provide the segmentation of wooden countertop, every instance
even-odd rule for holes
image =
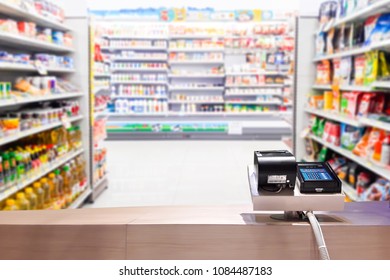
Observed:
[[[314,259],[318,258],[313,234],[308,222],[283,222],[270,219],[270,213],[253,212],[251,205],[222,206],[196,207],[192,206],[111,208],[52,211],[34,211],[0,212],[0,259]],[[335,259],[390,259],[390,245],[388,241],[390,234],[390,210],[388,202],[367,202],[365,203],[347,203],[344,212],[317,213],[320,220],[331,257]]]

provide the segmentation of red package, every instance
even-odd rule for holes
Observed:
[[[358,195],[362,195],[364,191],[368,188],[372,179],[370,174],[366,172],[360,172],[357,178],[356,190]]]
[[[360,117],[367,117],[369,113],[373,112],[375,107],[375,93],[365,93],[362,98],[361,100],[357,114]]]
[[[383,94],[379,93],[375,96],[374,107],[372,113],[377,114],[382,114],[384,110],[385,104],[385,96]]]
[[[342,95],[342,109],[341,113],[345,114],[350,117],[354,118],[356,116],[360,103],[361,103],[362,95],[360,92],[344,92]]]
[[[323,140],[329,143],[333,144],[337,146],[340,146],[340,125],[335,123],[330,122],[326,122],[324,129],[323,138]]]

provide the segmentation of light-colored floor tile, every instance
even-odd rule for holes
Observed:
[[[285,149],[285,145],[278,141],[132,141],[116,142],[106,142],[108,153],[109,186],[94,203],[83,206],[96,208],[105,207],[152,206],[171,205],[223,205],[246,204],[251,202],[247,181],[246,166],[253,163],[253,151],[260,150]]]

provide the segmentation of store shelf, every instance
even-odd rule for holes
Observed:
[[[16,185],[9,188],[1,192],[0,193],[0,201],[1,201],[28,186],[50,172],[65,164],[66,163],[84,152],[84,149],[80,149],[78,150],[70,153],[56,160],[50,164],[47,164],[45,167],[41,168],[42,170],[33,176]]]
[[[81,207],[89,196],[91,195],[92,191],[87,185],[86,191],[85,189],[67,209],[76,209]]]
[[[107,116],[107,112],[105,110],[103,111],[94,112],[94,117],[95,119],[102,118],[106,117]]]
[[[161,96],[157,95],[147,96],[129,95],[114,95],[110,97],[112,98],[110,99],[117,99],[121,98],[126,99],[168,99],[168,97],[166,96]]]
[[[389,90],[390,88],[390,81],[377,81],[372,84],[372,88],[383,89]]]
[[[198,61],[194,61],[188,60],[190,61],[169,61],[169,64],[174,65],[195,65],[212,64],[224,64],[224,61],[220,60],[212,60]]]
[[[161,36],[139,35],[133,35],[135,36],[129,35],[104,35],[101,37],[104,37],[111,40],[112,39],[121,39],[144,40],[168,40],[168,36]]]
[[[117,118],[126,117],[223,117],[221,118],[228,117],[257,117],[262,116],[266,117],[273,116],[281,116],[285,117],[293,115],[291,112],[271,111],[267,112],[176,112],[142,113],[107,113],[111,117],[119,117]]]
[[[226,76],[222,74],[219,75],[215,74],[209,74],[205,73],[207,74],[169,74],[168,77],[171,78],[180,78],[184,79],[189,78],[199,78],[203,79],[208,78],[212,79],[213,78],[223,78]]]
[[[339,89],[343,91],[349,91],[366,92],[371,92],[376,91],[373,87],[365,86],[346,85],[342,85],[338,87],[340,88]],[[325,90],[330,91],[332,90],[332,86],[330,85],[313,85],[312,88],[316,90]]]
[[[169,84],[165,81],[111,81],[111,84],[133,84],[152,85],[167,85]]]
[[[247,105],[282,105],[281,101],[248,101],[244,100],[246,101],[226,101],[225,104],[230,104]]]
[[[10,17],[14,17],[20,19],[22,19],[28,21],[35,22],[37,25],[50,28],[61,31],[69,31],[70,29],[65,25],[60,22],[45,16],[33,13],[30,12],[12,4],[8,3],[6,3],[10,1],[6,1],[2,0],[1,2],[0,0],[0,12]]]
[[[285,76],[290,75],[286,72],[274,71],[262,71],[260,72],[233,72],[227,73],[224,75],[229,76],[242,76],[259,75],[266,75],[264,76],[271,75],[281,75]]]
[[[170,87],[169,90],[172,91],[183,91],[187,92],[192,91],[223,91],[224,89],[224,87]]]
[[[224,48],[171,48],[167,50],[170,52],[224,52]]]
[[[326,32],[333,28],[338,27],[344,24],[344,23],[356,21],[361,20],[380,13],[383,12],[387,12],[389,9],[390,1],[388,0],[383,0],[381,1],[376,1],[376,2],[361,9],[353,13],[342,18],[338,19],[332,24],[326,27],[324,31]]]
[[[265,84],[263,85],[225,85],[226,88],[282,88],[287,86],[283,84]]]
[[[35,39],[30,38],[16,34],[13,34],[5,32],[0,32],[0,44],[20,49],[20,48],[27,49],[33,51],[45,51],[52,52],[65,53],[74,52],[75,49],[64,46],[57,45],[52,43],[49,43]]]
[[[108,51],[126,50],[137,50],[154,51],[167,51],[167,47],[157,47],[149,46],[151,47],[135,46],[131,46],[127,47],[103,47],[100,49]]]
[[[168,59],[168,57],[164,58],[151,58],[133,57],[113,57],[112,56],[111,61],[135,61],[150,62],[154,62],[167,61]]]
[[[106,174],[105,176],[104,176],[98,180],[98,181],[93,184],[93,189],[97,188],[108,179]]]
[[[31,129],[17,133],[15,135],[4,137],[0,139],[0,146],[19,140],[31,135],[32,135],[45,131],[58,127],[64,124],[60,120],[60,122],[56,122],[48,125],[46,125],[36,128]],[[73,117],[69,118],[69,121],[72,122],[78,121],[83,119],[83,116],[76,116],[78,117]]]
[[[11,71],[32,72],[38,72],[37,68],[34,65],[30,64],[14,63],[0,62],[0,71]],[[50,73],[74,73],[75,69],[64,68],[58,67],[50,67],[46,68],[46,71]]]
[[[109,90],[109,86],[97,86],[99,87],[94,87],[94,91],[93,89],[94,94],[103,93],[111,93],[110,88]]]
[[[365,126],[361,124],[358,119],[354,118],[353,118],[339,114],[337,114],[327,111],[309,108],[305,108],[305,112],[309,113],[322,117],[333,120],[338,122],[345,123],[352,126],[358,127],[362,127]]]
[[[219,101],[213,101],[215,100],[209,101],[205,100],[199,101],[200,100],[192,101],[184,101],[176,100],[172,100],[167,103],[172,104],[224,104],[224,102],[223,100]]]
[[[94,74],[94,78],[109,78],[112,76],[109,74]]]
[[[249,93],[226,93],[225,91],[225,97],[242,97],[259,96],[274,96],[281,97],[284,96],[280,93],[263,93],[259,92]]]
[[[171,35],[170,34],[169,39],[173,40],[178,39],[209,39],[218,38],[222,38],[225,36],[221,34],[217,35],[218,34],[186,34],[184,35]]]
[[[106,174],[104,177],[93,185],[92,192],[91,201],[94,202],[99,195],[107,188],[108,188],[108,179]]]
[[[160,72],[167,73],[168,71],[168,69],[164,69],[150,68],[149,69],[143,68],[145,69],[139,68],[116,68],[118,69],[113,68],[112,67],[111,72],[145,72]]]
[[[363,117],[360,117],[359,120],[359,122],[363,125],[377,128],[390,132],[390,123],[387,123],[385,122],[372,119]]]
[[[346,196],[348,196],[352,201],[356,202],[361,201],[361,200],[357,194],[356,189],[354,189],[351,185],[346,182],[342,180],[342,189]]]
[[[387,168],[381,167],[364,158],[357,156],[350,151],[347,150],[341,147],[339,147],[325,141],[319,137],[318,137],[314,135],[310,134],[309,137],[319,143],[344,156],[357,163],[358,163],[363,166],[367,169],[384,178],[387,180],[390,180],[390,168]]]
[[[72,98],[81,97],[85,94],[81,93],[65,93],[61,94],[56,94],[47,96],[30,98],[17,98],[6,100],[0,100],[0,108],[5,107],[13,106],[17,106],[30,103],[40,102],[58,100]]]

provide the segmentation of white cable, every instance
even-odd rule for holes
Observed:
[[[312,211],[308,211],[304,214],[307,216],[312,227],[313,232],[315,236],[319,251],[321,260],[330,260],[329,254],[326,246],[322,231],[319,223]]]

